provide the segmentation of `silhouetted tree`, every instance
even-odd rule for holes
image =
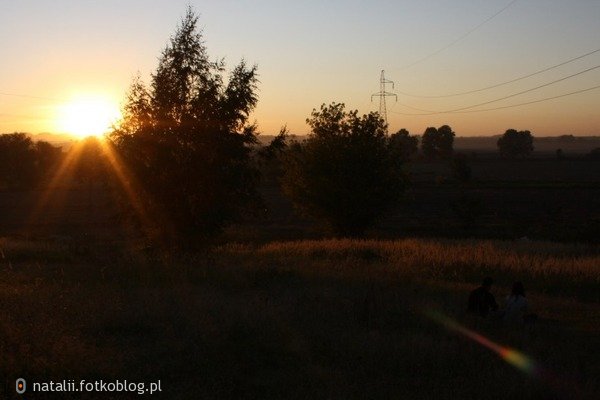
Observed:
[[[449,158],[453,152],[453,145],[455,134],[448,125],[444,125],[439,128],[432,127],[428,127],[425,131],[421,139],[421,150],[426,157],[434,159]]]
[[[88,137],[74,145],[71,151],[78,153],[75,166],[74,165],[77,180],[81,183],[85,183],[90,186],[97,183],[104,184],[108,181],[108,164],[103,147],[99,140],[94,137]]]
[[[288,138],[289,132],[285,126],[281,128],[279,133],[270,143],[259,150],[257,154],[260,166],[260,170],[263,181],[273,183],[277,183],[282,175],[282,162],[281,158],[288,146]]]
[[[417,136],[411,136],[407,129],[400,129],[399,131],[391,135],[389,140],[391,146],[395,147],[395,151],[399,153],[404,161],[411,159],[418,151],[418,144],[419,140]]]
[[[517,131],[514,129],[509,129],[498,139],[497,144],[500,154],[504,157],[508,157],[513,158],[521,156],[529,156],[533,150],[533,137],[529,130],[521,131]]]
[[[36,155],[34,143],[27,134],[15,132],[11,134],[6,134],[0,135],[0,179],[5,187],[24,189],[31,187],[36,181]]]
[[[385,124],[378,113],[373,112],[359,117],[357,111],[346,112],[344,104],[334,103],[327,106],[323,104],[319,110],[313,110],[306,123],[311,127],[311,134],[301,143],[292,144],[286,154],[284,166],[283,187],[284,191],[293,201],[295,205],[306,213],[322,221],[337,234],[344,236],[359,236],[380,217],[394,206],[401,195],[404,184],[401,168],[402,159],[395,146],[391,145],[387,137]]]
[[[273,138],[269,144],[261,148],[258,153],[258,156],[265,161],[270,161],[277,157],[286,149],[289,132],[285,126],[280,129],[279,134]]]
[[[159,59],[159,64],[148,88],[138,77],[132,84],[123,111],[124,117],[121,125],[113,131],[109,138],[146,193],[139,196],[167,219],[177,233],[207,238],[218,232],[227,223],[239,217],[257,196],[255,189],[257,172],[250,159],[251,146],[256,142],[255,125],[246,123],[257,102],[257,81],[256,66],[248,67],[243,59],[225,78],[223,61],[210,61],[197,24],[199,19],[190,8]]]
[[[75,154],[70,155],[73,160],[73,170],[75,179],[80,185],[79,189],[87,195],[87,204],[88,222],[94,221],[96,217],[98,204],[97,199],[103,191],[106,191],[106,187],[111,177],[109,163],[106,153],[104,144],[97,137],[89,137],[74,144],[69,151]]]
[[[58,166],[62,156],[62,148],[54,146],[50,143],[45,141],[39,141],[34,144],[34,149],[36,156],[37,177],[41,180],[52,175],[52,174]]]
[[[559,142],[570,143],[577,141],[576,140],[575,136],[571,134],[567,134],[565,135],[561,135],[557,137],[557,141]]]

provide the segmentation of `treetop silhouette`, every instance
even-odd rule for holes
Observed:
[[[158,214],[166,217],[178,235],[209,237],[216,233],[227,223],[239,217],[256,198],[255,185],[257,173],[250,161],[250,146],[256,142],[256,125],[248,123],[248,117],[257,104],[257,66],[249,67],[243,59],[226,77],[223,60],[210,61],[198,24],[198,17],[189,7],[174,35],[162,53],[156,70],[151,77],[151,83],[147,86],[139,76],[133,80],[124,106],[122,123],[114,129],[109,138],[124,161],[140,183],[145,193],[140,195]]]
[[[404,189],[404,176],[401,166],[403,158],[397,146],[390,144],[384,120],[375,111],[359,117],[358,111],[346,111],[343,103],[333,103],[329,105],[323,104],[319,110],[314,110],[306,121],[311,128],[311,133],[305,141],[290,145],[285,155],[283,183],[283,190],[293,201],[298,208],[321,221],[338,236],[360,236],[381,217],[395,206]]]
[[[500,154],[505,157],[513,158],[521,156],[525,157],[530,155],[533,150],[533,137],[530,131],[527,130],[523,131],[518,131],[514,129],[509,129],[498,139],[497,144]]]

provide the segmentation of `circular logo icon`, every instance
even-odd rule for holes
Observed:
[[[25,379],[21,378],[20,378],[16,380],[16,392],[19,394],[23,394],[26,390],[26,383]]]

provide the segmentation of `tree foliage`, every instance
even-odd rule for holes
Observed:
[[[259,165],[261,178],[263,182],[270,184],[277,184],[279,181],[283,173],[282,162],[282,158],[288,146],[289,132],[286,126],[283,126],[280,130],[279,134],[273,138],[269,144],[260,148],[257,153],[257,158]]]
[[[156,70],[148,86],[138,77],[132,83],[124,106],[122,123],[110,135],[111,143],[141,186],[140,197],[146,200],[147,206],[166,218],[178,234],[207,237],[218,232],[224,225],[240,216],[256,198],[255,185],[257,174],[250,160],[250,148],[256,142],[255,125],[248,123],[249,115],[257,103],[257,66],[248,67],[243,59],[226,77],[224,61],[210,61],[198,25],[198,16],[189,8],[176,32],[162,53]]]
[[[8,188],[27,189],[31,189],[37,184],[41,182],[56,165],[61,155],[61,149],[43,141],[35,142],[25,133],[16,132],[11,134],[4,134],[0,135],[0,185]]]
[[[389,140],[391,146],[395,147],[395,151],[399,153],[403,161],[408,161],[417,154],[418,150],[418,146],[419,140],[417,136],[411,136],[408,130],[404,129],[400,129],[399,131],[391,135]]]
[[[429,127],[425,130],[421,140],[421,150],[426,158],[437,159],[449,158],[453,152],[453,144],[455,135],[450,126],[444,125],[438,128]]]
[[[402,158],[386,136],[386,126],[378,113],[373,112],[359,117],[357,111],[346,111],[343,103],[333,103],[327,106],[323,104],[319,110],[313,110],[307,121],[312,133],[301,143],[293,143],[288,149],[284,162],[283,190],[292,199],[296,206],[308,214],[322,221],[337,234],[344,236],[359,236],[378,219],[393,207],[402,193],[404,178],[401,168]]]
[[[514,129],[509,129],[498,139],[497,144],[500,154],[505,157],[515,158],[521,156],[525,157],[530,155],[533,150],[533,137],[529,130],[521,131],[517,131]]]
[[[47,179],[52,174],[53,174],[62,156],[62,147],[57,147],[46,141],[38,141],[34,143],[34,148],[36,155],[36,164],[38,171],[38,179],[40,180]]]
[[[16,188],[23,188],[31,186],[34,182],[36,177],[36,157],[34,144],[30,137],[23,133],[8,134],[0,135],[0,175],[5,186]]]
[[[99,139],[95,137],[88,137],[75,144],[71,150],[77,153],[74,163],[74,168],[76,172],[76,180],[81,183],[93,184],[97,183],[106,184],[109,178],[109,166],[103,146]]]

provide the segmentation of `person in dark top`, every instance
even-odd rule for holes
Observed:
[[[493,281],[491,277],[486,277],[483,281],[481,286],[471,292],[468,299],[468,312],[478,315],[482,317],[487,317],[490,311],[497,311],[499,307],[494,297],[490,292]]]

